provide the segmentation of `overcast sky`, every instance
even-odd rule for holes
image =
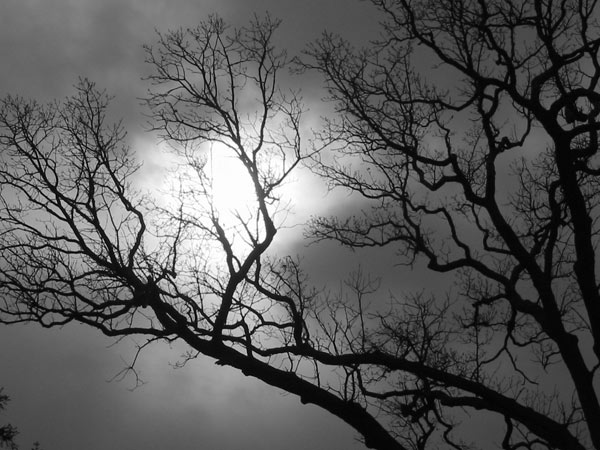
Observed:
[[[27,450],[38,439],[45,450],[168,449],[181,450],[202,449],[206,450],[261,449],[311,450],[362,449],[351,429],[338,419],[312,406],[301,405],[298,399],[201,358],[182,369],[174,369],[170,366],[185,349],[156,346],[143,354],[138,366],[147,384],[131,392],[132,379],[107,383],[123,367],[134,346],[130,339],[116,345],[93,330],[72,325],[60,330],[44,330],[34,326],[0,327],[0,384],[12,398],[7,411],[0,416],[0,425],[10,421],[20,429],[19,443]],[[345,35],[359,45],[366,45],[377,21],[370,4],[354,0],[0,0],[0,95],[16,94],[45,101],[66,96],[80,76],[88,77],[116,96],[115,106],[127,125],[131,140],[153,145],[142,133],[143,116],[137,98],[143,95],[146,87],[140,79],[149,72],[143,61],[142,43],[153,43],[155,31],[195,25],[212,13],[218,13],[232,24],[244,25],[254,13],[262,14],[266,11],[283,20],[279,36],[280,45],[295,54],[325,29]],[[339,283],[338,275],[348,268],[324,258],[335,254],[327,250],[311,262],[334,283]],[[319,98],[320,84],[303,86],[307,98]]]

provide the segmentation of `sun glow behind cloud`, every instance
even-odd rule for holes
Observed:
[[[233,155],[231,151],[222,144],[213,144],[207,153],[205,171],[211,186],[211,203],[220,215],[227,216],[231,215],[244,217],[252,214],[256,207],[256,193],[249,173],[240,160]]]
[[[224,220],[230,220],[239,213],[242,217],[256,209],[256,194],[250,175],[239,159],[224,144],[214,143],[183,153],[164,146],[153,144],[141,136],[134,144],[139,157],[143,160],[144,166],[137,182],[163,205],[173,205],[180,202],[189,203],[193,199],[195,208],[212,210]],[[155,147],[153,151],[140,151],[140,148]]]
[[[151,137],[139,137],[133,145],[139,158],[143,161],[143,166],[135,181],[136,185],[152,199],[150,214],[156,227],[150,227],[156,238],[155,245],[148,240],[147,244],[153,245],[158,249],[172,247],[178,224],[184,224],[185,231],[178,242],[178,261],[190,270],[199,264],[206,269],[210,267],[218,272],[225,262],[223,243],[217,236],[217,225],[222,228],[229,245],[238,259],[243,260],[253,246],[253,240],[261,240],[264,232],[264,224],[251,175],[231,148],[222,143],[211,143],[195,144],[186,149],[171,147],[164,143],[153,142]],[[268,204],[269,212],[273,214],[279,224],[278,204]],[[260,163],[258,171],[266,170]]]

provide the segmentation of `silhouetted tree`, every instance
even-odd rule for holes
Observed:
[[[596,274],[598,143],[600,100],[596,1],[372,1],[386,17],[380,41],[358,52],[341,39],[328,34],[310,47],[302,66],[323,73],[339,114],[329,119],[319,141],[319,151],[301,149],[299,98],[279,88],[279,77],[290,61],[272,45],[278,23],[268,18],[241,29],[229,29],[216,17],[196,28],[161,34],[157,45],[146,49],[153,70],[148,100],[154,126],[172,146],[179,166],[172,200],[159,197],[152,203],[133,189],[138,165],[124,142],[122,126],[106,123],[107,96],[85,80],[65,103],[45,106],[8,96],[0,108],[0,144],[4,153],[0,177],[0,322],[36,321],[47,327],[78,320],[113,336],[136,334],[155,340],[182,340],[190,346],[189,358],[205,355],[319,406],[354,426],[370,449],[468,448],[473,445],[571,449],[600,448],[600,413],[597,372],[600,355],[600,302]],[[312,286],[298,259],[273,255],[270,249],[287,209],[279,188],[303,159],[328,181],[360,195],[365,212],[348,218],[315,218],[310,230],[314,240],[332,239],[350,247],[394,247],[400,264],[427,265],[427,276],[449,288],[373,301],[381,293],[376,280],[359,270],[349,277],[346,292],[334,297]],[[254,188],[254,203],[228,215],[213,201],[208,145],[237,159]],[[472,417],[481,413],[490,426],[485,435],[474,431]]]
[[[380,402],[403,423],[395,435],[404,442],[404,425],[412,429],[419,449],[437,429],[451,446],[461,447],[454,432],[464,411],[490,411],[504,425],[503,448],[600,448],[600,416],[598,368],[600,356],[600,300],[597,265],[599,178],[598,140],[600,104],[598,51],[600,44],[597,1],[407,1],[375,0],[386,19],[381,40],[365,52],[354,52],[344,40],[328,35],[311,47],[309,65],[324,74],[340,116],[332,119],[322,137],[335,148],[336,158],[315,159],[315,167],[333,186],[341,186],[369,200],[371,207],[353,218],[316,218],[312,226],[316,238],[333,239],[353,248],[390,246],[398,250],[398,264],[426,264],[431,274],[454,274],[455,285],[445,295],[437,291],[433,298],[420,297],[381,320],[381,327],[368,335],[370,349],[364,356],[380,352],[390,359],[385,377],[398,388],[372,389],[365,381],[359,383],[364,396]],[[361,354],[350,346],[348,353]]]
[[[10,424],[5,424],[7,425],[0,426],[0,448],[6,448],[12,450],[18,450],[19,446],[17,444],[15,440],[16,437],[19,433],[17,428]],[[0,388],[0,411],[5,410],[7,404],[10,400],[9,396],[3,393],[4,388]],[[42,450],[38,441],[33,444],[32,450]]]
[[[13,425],[9,424],[6,424],[0,427],[0,448],[7,448],[12,450],[16,450],[18,448],[14,440],[18,433],[17,429]],[[5,410],[7,404],[10,399],[7,395],[3,393],[4,388],[0,388],[0,411]]]

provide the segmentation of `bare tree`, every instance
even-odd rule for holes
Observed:
[[[506,432],[498,442],[504,448],[600,448],[600,415],[598,367],[600,356],[600,295],[598,291],[598,141],[600,104],[598,51],[600,44],[597,1],[407,1],[375,0],[386,19],[380,41],[366,51],[356,52],[343,40],[327,34],[310,48],[308,65],[323,74],[341,117],[330,120],[323,136],[334,148],[337,158],[315,158],[315,167],[334,186],[341,186],[371,201],[364,213],[350,217],[314,219],[313,232],[316,239],[333,239],[353,248],[390,246],[398,249],[399,263],[412,265],[424,262],[431,274],[440,274],[440,284],[452,273],[457,284],[445,295],[415,297],[410,310],[400,309],[389,317],[381,317],[381,328],[368,336],[373,349],[364,353],[348,348],[356,360],[380,357],[388,379],[399,378],[397,388],[373,389],[365,381],[358,383],[365,399],[380,402],[415,431],[415,448],[422,448],[436,430],[442,430],[449,447],[462,448],[456,432],[464,411],[492,411]],[[407,436],[401,427],[396,434],[402,442]]]
[[[3,152],[0,173],[0,322],[36,321],[47,327],[78,320],[111,336],[140,335],[153,340],[184,341],[190,348],[188,359],[202,354],[323,408],[353,426],[370,449],[466,448],[494,443],[505,448],[600,449],[598,378],[600,308],[595,270],[597,164],[599,45],[592,1],[447,1],[437,2],[373,1],[387,17],[380,43],[356,53],[344,40],[328,35],[311,47],[303,66],[323,73],[340,116],[329,119],[318,152],[301,150],[301,101],[294,92],[282,90],[279,80],[291,62],[272,45],[278,21],[255,19],[247,28],[231,29],[215,17],[193,29],[165,33],[146,53],[152,69],[148,99],[153,125],[171,146],[178,167],[172,199],[149,198],[134,190],[138,167],[119,124],[110,125],[105,113],[110,99],[85,79],[66,103],[44,106],[18,98],[4,98],[0,110],[0,143]],[[390,246],[398,249],[398,264],[426,264],[450,289],[375,301],[382,296],[378,280],[360,270],[352,274],[339,296],[313,287],[299,260],[270,251],[288,208],[279,190],[300,163],[306,160],[333,185],[352,190],[371,204],[363,214],[347,218],[315,218],[310,229],[314,240],[333,239],[353,248]],[[225,152],[241,165],[254,190],[252,203],[227,215],[213,199],[210,159],[211,152]],[[472,414],[485,414],[491,430],[484,437],[468,428]]]

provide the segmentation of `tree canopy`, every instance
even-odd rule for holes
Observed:
[[[172,192],[153,197],[137,185],[140,164],[127,144],[123,125],[108,122],[109,96],[85,79],[67,101],[48,105],[9,96],[0,103],[0,323],[37,322],[47,327],[78,321],[111,336],[139,335],[147,338],[140,350],[157,340],[184,341],[189,348],[188,359],[206,356],[316,405],[352,425],[369,449],[470,448],[483,445],[512,449],[600,449],[600,297],[596,264],[598,232],[600,74],[597,2],[585,0],[371,0],[385,16],[379,40],[357,51],[344,38],[324,33],[300,58],[290,58],[274,44],[279,22],[267,16],[236,30],[214,16],[197,27],[159,34],[156,44],[146,48],[150,85],[146,101],[153,130],[171,145],[175,169]],[[291,205],[281,189],[302,164],[325,179],[332,189],[344,189],[360,200],[360,210],[332,217],[314,217],[305,229],[307,241],[334,241],[351,248],[394,249],[396,270],[425,271],[432,284],[414,294],[379,290],[375,273],[352,272],[344,295],[316,287],[299,257],[274,253],[273,243]],[[299,92],[285,89],[281,81],[291,67],[299,78],[309,71],[322,75],[334,111],[311,141],[301,127],[304,108]],[[210,156],[214,150],[234,157],[253,188],[251,203],[227,212],[215,201]],[[478,436],[468,425],[480,413],[496,431]]]
[[[18,436],[19,432],[17,428],[8,422],[7,424],[0,426],[0,448],[4,448],[10,450],[18,450],[19,448],[16,442],[16,437]],[[0,388],[0,412],[5,410],[10,399],[8,395],[4,394],[4,388]],[[31,450],[41,450],[39,442],[35,442],[33,445]]]
[[[6,424],[0,427],[0,448],[7,448],[11,450],[16,450],[17,446],[15,442],[15,438],[18,433],[17,429],[13,425],[9,424]],[[3,393],[3,388],[0,388],[0,411],[6,410],[6,405],[10,399],[7,395]]]

